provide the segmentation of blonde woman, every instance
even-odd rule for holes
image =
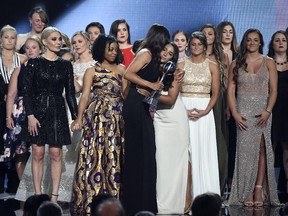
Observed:
[[[32,148],[32,175],[35,194],[41,194],[42,190],[41,186],[44,170],[44,164],[45,144],[49,145],[49,150],[51,169],[52,186],[51,193],[51,200],[56,201],[59,195],[58,193],[62,169],[62,146],[71,144],[71,141],[64,99],[62,95],[64,88],[66,93],[66,99],[70,109],[73,120],[76,118],[77,106],[75,96],[75,89],[73,79],[73,70],[70,62],[58,57],[56,53],[60,51],[62,44],[62,36],[60,31],[53,27],[48,27],[42,31],[41,40],[45,48],[45,52],[40,56],[29,60],[27,64],[26,74],[23,83],[23,98],[26,110],[28,121],[28,126],[22,135],[24,140],[30,141]]]

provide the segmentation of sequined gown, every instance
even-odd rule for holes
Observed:
[[[265,126],[257,126],[258,118],[254,118],[256,114],[266,109],[269,95],[269,72],[266,63],[266,56],[264,59],[258,71],[254,74],[248,73],[242,69],[239,68],[237,90],[237,112],[247,119],[246,123],[248,128],[247,130],[241,131],[237,126],[237,141],[236,148],[235,167],[232,184],[231,192],[229,200],[229,205],[243,205],[245,201],[254,190],[257,176],[259,156],[260,144],[261,136],[264,135],[266,152],[266,173],[264,181],[263,189],[265,196],[264,204],[277,205],[279,204],[278,197],[276,191],[274,168],[274,156],[271,143],[271,124],[272,118],[270,117]]]
[[[208,192],[212,192],[220,194],[217,149],[215,125],[213,111],[211,110],[207,115],[203,116],[199,119],[197,121],[189,120],[190,136],[190,145],[192,173],[192,188],[193,198],[200,194]],[[187,109],[191,109],[195,108],[205,110],[210,100],[210,95],[212,79],[209,67],[210,60],[208,58],[203,62],[198,64],[192,63],[189,58],[185,60],[184,70],[186,71],[183,81],[181,92],[182,99]],[[203,93],[205,94],[197,94],[197,92]]]
[[[127,215],[133,215],[142,210],[146,210],[157,213],[156,190],[156,163],[155,154],[156,150],[155,141],[155,133],[152,119],[149,110],[149,105],[143,102],[144,96],[137,92],[136,85],[132,83],[127,97],[124,103],[123,110],[123,114],[125,122],[125,167],[123,181],[124,188],[123,197],[123,203]],[[156,61],[152,59],[150,63],[144,68],[137,72],[140,77],[151,82],[156,82],[160,75],[159,67]]]
[[[120,187],[120,181],[124,142],[124,122],[122,116],[122,110],[123,100],[121,95],[122,89],[122,83],[121,76],[115,72],[105,70],[96,63],[95,70],[95,74],[93,80],[93,97],[88,104],[83,117],[83,134],[81,140],[77,164],[76,167],[72,193],[71,210],[71,215],[86,215],[90,214],[90,207],[93,197],[101,193],[108,193],[119,199]]]

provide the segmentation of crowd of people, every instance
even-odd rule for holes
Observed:
[[[231,22],[223,21],[217,25],[205,24],[198,31],[188,34],[180,29],[174,32],[171,40],[169,30],[161,24],[153,24],[144,38],[131,43],[130,27],[125,19],[114,20],[108,35],[100,22],[91,22],[86,26],[85,31],[79,30],[69,39],[65,33],[49,25],[49,17],[43,9],[37,7],[29,11],[30,33],[18,34],[14,27],[7,25],[0,30],[0,113],[1,125],[0,192],[4,191],[5,174],[8,179],[7,192],[16,194],[16,199],[27,202],[30,197],[49,194],[48,198],[52,202],[38,208],[38,215],[45,215],[46,208],[60,209],[52,203],[59,201],[70,203],[70,215],[101,215],[99,211],[117,210],[118,215],[141,215],[140,211],[148,211],[155,214],[185,214],[201,215],[195,206],[200,205],[203,211],[210,208],[205,204],[212,202],[211,209],[219,212],[221,202],[225,201],[224,190],[231,190],[227,203],[232,206],[259,207],[266,205],[279,206],[274,170],[275,146],[281,146],[283,151],[283,164],[287,186],[288,182],[288,116],[287,112],[288,80],[288,67],[287,30],[277,30],[270,39],[267,56],[263,53],[264,41],[260,30],[252,28],[245,32],[238,47],[235,28]],[[108,202],[95,212],[95,199],[105,195],[109,196]],[[166,62],[176,66],[172,74],[166,74]],[[151,96],[151,101],[144,100]]]

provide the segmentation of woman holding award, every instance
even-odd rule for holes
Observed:
[[[137,91],[137,85],[150,90],[161,90],[163,85],[157,80],[161,77],[160,66],[160,53],[169,39],[169,31],[162,25],[154,24],[148,32],[146,37],[142,43],[134,59],[124,74],[125,78],[131,82],[129,92],[123,106],[123,115],[125,123],[125,156],[124,185],[124,191],[123,202],[127,215],[132,215],[142,210],[146,210],[157,213],[156,192],[156,184],[155,135],[153,123],[149,110],[149,104],[143,102],[145,96]]]
[[[161,94],[154,118],[155,137],[156,145],[157,182],[156,185],[157,198],[158,214],[183,214],[189,212],[191,205],[192,198],[191,195],[191,175],[188,174],[188,168],[190,171],[189,154],[189,124],[185,106],[179,94],[181,83],[177,80],[177,76],[167,74],[163,80],[164,88]],[[177,64],[179,53],[177,45],[170,41],[160,53],[161,59],[161,63],[172,61]],[[181,72],[176,69],[175,73],[179,74]],[[169,177],[169,181],[167,181],[167,177]]]

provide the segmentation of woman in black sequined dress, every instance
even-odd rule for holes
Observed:
[[[64,88],[66,93],[66,97],[72,117],[72,119],[76,119],[77,107],[75,96],[75,90],[73,78],[73,71],[71,63],[57,56],[56,53],[59,52],[62,45],[62,37],[60,31],[53,27],[47,27],[42,33],[41,40],[46,49],[42,56],[37,57],[28,61],[26,73],[23,82],[23,98],[28,118],[28,127],[23,126],[23,139],[32,143],[32,172],[35,194],[41,194],[41,185],[44,167],[44,160],[45,144],[49,144],[49,149],[51,168],[52,187],[51,196],[51,201],[56,201],[58,196],[58,192],[61,175],[62,163],[62,145],[67,145],[71,143],[67,116],[65,106],[64,99],[62,95]]]

